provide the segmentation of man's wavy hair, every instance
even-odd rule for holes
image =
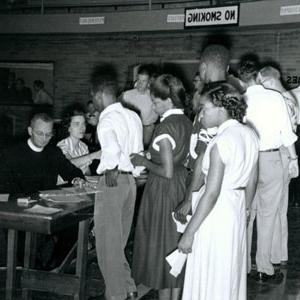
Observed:
[[[208,97],[213,104],[217,107],[223,107],[231,118],[243,123],[243,120],[246,113],[247,105],[242,95],[238,91],[238,90],[231,85],[226,83],[224,83],[206,92],[204,96]]]

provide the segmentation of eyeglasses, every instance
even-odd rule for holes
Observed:
[[[33,131],[34,134],[39,137],[46,137],[44,138],[49,139],[53,137],[53,133],[52,132],[50,133],[45,133],[41,131]]]

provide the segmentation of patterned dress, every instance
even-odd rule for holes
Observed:
[[[180,202],[184,199],[186,187],[185,183],[187,171],[183,164],[186,158],[189,148],[189,140],[192,128],[192,124],[188,118],[178,109],[168,110],[162,118],[161,123],[156,127],[151,145],[149,149],[152,161],[156,164],[162,164],[161,160],[158,143],[162,139],[167,138],[171,143],[173,151],[174,171],[173,177],[170,179],[162,177],[150,172],[144,191],[140,206],[135,235],[133,261],[132,271],[136,284],[142,283],[147,286],[158,289],[182,287],[183,283],[183,275],[176,278],[172,277],[169,273],[170,267],[164,258],[175,249],[180,237],[176,230],[176,227],[171,215]]]

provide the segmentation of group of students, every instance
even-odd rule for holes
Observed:
[[[165,74],[153,78],[141,68],[138,73],[138,80],[134,89],[118,98],[118,89],[116,80],[108,74],[95,71],[91,77],[91,92],[94,106],[100,114],[97,126],[97,137],[102,150],[89,153],[86,145],[81,140],[86,132],[85,117],[81,112],[71,114],[66,124],[70,136],[58,143],[59,148],[49,145],[53,128],[53,120],[44,114],[34,115],[28,128],[29,138],[27,143],[1,152],[0,190],[8,192],[17,197],[21,193],[29,194],[44,189],[54,188],[58,174],[64,181],[81,186],[85,184],[84,174],[89,174],[89,166],[94,159],[101,159],[96,171],[99,176],[97,187],[101,192],[96,195],[94,214],[94,228],[98,262],[106,284],[105,296],[108,300],[135,299],[137,295],[137,284],[143,284],[158,291],[159,299],[206,299],[239,300],[246,299],[247,274],[251,269],[249,244],[247,249],[247,238],[251,242],[253,221],[256,216],[258,236],[255,279],[261,282],[270,281],[279,283],[283,275],[272,266],[287,260],[287,242],[284,251],[283,243],[273,243],[288,237],[283,232],[286,225],[286,197],[289,178],[298,177],[298,163],[294,145],[297,138],[293,130],[293,119],[297,111],[297,102],[289,106],[281,96],[282,90],[274,91],[275,86],[263,87],[265,81],[273,82],[269,73],[259,69],[249,60],[242,62],[238,79],[228,75],[229,52],[224,46],[214,44],[206,47],[201,54],[197,86],[192,102],[195,113],[194,124],[185,115],[186,93],[181,81],[173,75]],[[136,198],[136,178],[146,169],[149,173],[139,208],[135,232],[132,271],[127,261],[124,251],[131,228]],[[177,276],[170,274],[171,266],[165,258],[175,250],[186,260],[186,265]],[[183,234],[177,231],[180,223],[185,226]],[[149,145],[145,152],[144,145]],[[284,165],[283,152],[286,158]]]

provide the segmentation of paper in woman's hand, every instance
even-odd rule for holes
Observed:
[[[175,221],[176,227],[177,232],[182,233],[185,231],[186,227],[188,224],[192,216],[191,215],[187,215],[186,217],[187,219],[187,223],[183,224],[177,220],[176,221],[175,214],[176,213],[172,212],[172,216],[174,223]]]
[[[166,258],[167,261],[171,267],[171,269],[169,273],[173,276],[176,277],[180,274],[185,263],[188,255],[181,252],[179,252],[177,248],[175,251],[174,251],[169,255]]]

